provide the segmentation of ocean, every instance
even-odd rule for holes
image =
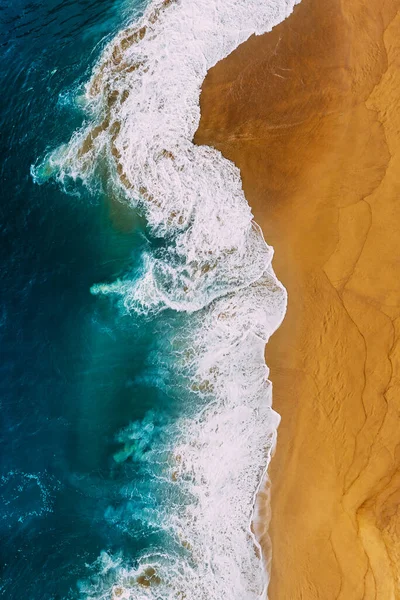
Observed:
[[[290,14],[295,0],[155,1],[118,0],[20,1],[0,4],[1,97],[1,283],[0,324],[1,369],[0,420],[0,597],[31,600],[131,598],[206,600],[225,598],[251,600],[263,596],[267,587],[266,554],[257,541],[257,490],[264,481],[280,417],[274,412],[263,347],[284,316],[287,295],[271,269],[272,252],[255,222],[242,191],[239,170],[214,149],[194,146],[192,140],[198,124],[200,88],[207,70],[252,34],[265,32]]]

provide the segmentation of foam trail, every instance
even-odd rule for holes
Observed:
[[[120,32],[106,48],[86,88],[85,99],[90,123],[75,133],[69,143],[47,156],[32,172],[38,182],[54,175],[62,184],[79,179],[94,187],[104,175],[109,189],[143,211],[153,235],[165,241],[145,255],[141,279],[132,282],[127,278],[112,284],[95,286],[92,292],[121,294],[127,309],[148,314],[170,309],[190,315],[190,327],[176,331],[176,369],[191,379],[187,414],[173,423],[151,424],[152,416],[121,433],[125,449],[116,458],[122,461],[143,443],[142,432],[157,431],[149,450],[137,457],[143,468],[143,491],[159,501],[142,516],[165,533],[163,545],[143,553],[133,565],[129,557],[102,555],[96,565],[96,575],[81,586],[82,598],[100,598],[216,600],[252,600],[264,596],[268,580],[266,569],[261,569],[260,548],[251,528],[256,495],[274,447],[279,416],[271,409],[271,387],[264,359],[264,345],[280,323],[286,310],[286,292],[271,270],[272,249],[267,245],[244,197],[238,168],[210,147],[196,147],[192,141],[200,119],[199,94],[207,70],[251,35],[265,33],[288,16],[298,0],[167,0],[151,2],[140,21]]]

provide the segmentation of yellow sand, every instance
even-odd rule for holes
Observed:
[[[400,175],[400,0],[303,0],[291,17],[269,34],[252,38],[208,73],[201,99],[202,119],[196,138],[197,143],[214,145],[241,168],[245,193],[268,242],[275,247],[274,268],[290,294],[287,318],[266,349],[274,388],[274,407],[282,416],[277,449],[270,471],[272,482],[272,520],[270,528],[273,554],[269,600],[391,600],[400,599]]]

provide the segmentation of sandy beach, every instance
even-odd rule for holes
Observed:
[[[195,142],[214,146],[241,168],[244,191],[269,244],[275,247],[274,268],[289,292],[289,307],[284,323],[267,346],[267,359],[274,387],[274,407],[282,416],[276,453],[269,472],[272,482],[272,517],[270,530],[273,552],[269,600],[392,600],[400,597],[400,261],[399,257],[400,181],[400,0],[303,0],[290,17],[270,33],[252,38],[209,72],[201,96],[202,119]]]

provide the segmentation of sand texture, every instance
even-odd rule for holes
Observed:
[[[270,528],[273,555],[269,600],[400,600],[400,134],[400,0],[303,0],[291,17],[269,34],[252,38],[208,73],[201,97],[202,120],[196,136],[197,143],[213,145],[240,167],[245,193],[268,242],[275,247],[274,268],[290,294],[287,318],[266,349],[274,387],[274,407],[282,416],[277,449],[270,471],[272,482],[272,520]]]

